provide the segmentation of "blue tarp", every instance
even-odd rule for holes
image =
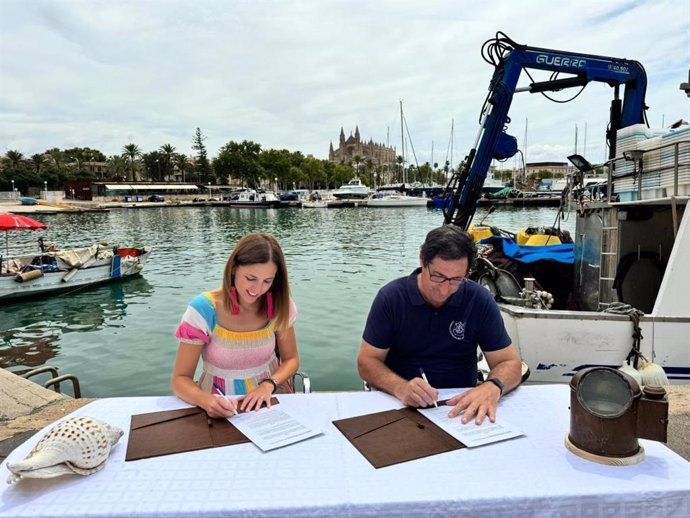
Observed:
[[[574,243],[567,244],[538,246],[531,246],[519,245],[509,238],[500,236],[493,236],[480,241],[481,244],[490,244],[502,248],[504,255],[516,261],[523,263],[531,263],[542,260],[550,260],[559,262],[565,264],[574,264]]]

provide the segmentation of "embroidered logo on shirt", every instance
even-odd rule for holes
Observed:
[[[452,321],[449,327],[449,330],[452,337],[457,340],[464,340],[465,329],[466,323]]]

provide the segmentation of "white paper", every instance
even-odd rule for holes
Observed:
[[[307,425],[305,421],[294,416],[280,408],[281,405],[275,405],[270,408],[263,408],[258,411],[252,411],[233,416],[227,419],[238,429],[254,444],[264,451],[268,451],[298,442],[323,433]]]
[[[453,408],[450,406],[442,405],[436,408],[417,409],[426,417],[445,431],[469,448],[510,439],[524,435],[521,431],[510,424],[502,420],[493,423],[486,417],[481,425],[476,425],[474,418],[464,425],[461,420],[462,414],[453,418],[448,418],[448,412]]]

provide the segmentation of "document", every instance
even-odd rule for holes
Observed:
[[[476,425],[474,418],[464,425],[461,421],[461,415],[453,418],[448,418],[448,413],[452,407],[444,405],[442,405],[437,408],[418,409],[418,411],[427,417],[428,419],[469,448],[506,440],[524,435],[521,431],[503,420],[492,423],[487,417],[481,425]]]
[[[305,420],[299,419],[285,411],[278,406],[273,406],[269,408],[263,408],[258,411],[245,412],[227,419],[252,442],[263,451],[267,451],[295,443],[323,433],[306,424]]]

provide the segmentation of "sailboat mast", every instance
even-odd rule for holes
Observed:
[[[385,184],[390,183],[390,157],[387,161],[386,176],[386,178],[383,183]],[[389,126],[387,126],[387,131],[386,144],[387,154],[389,154],[389,150],[388,152],[390,146],[389,141]]]
[[[574,150],[574,154],[577,154],[578,152],[578,126],[579,125],[575,124],[575,131]]]
[[[401,153],[402,161],[401,165],[402,169],[402,173],[401,177],[403,184],[406,183],[405,176],[406,173],[405,168],[405,153],[404,149],[405,145],[404,130],[403,113],[402,100],[400,100],[400,111],[401,133]]]
[[[451,128],[451,135],[450,156],[450,169],[452,172],[453,156],[454,134],[454,119],[452,119]]]
[[[430,177],[429,180],[429,184],[431,187],[433,175],[434,159],[434,142],[432,139],[431,154],[431,160],[429,170]]]

